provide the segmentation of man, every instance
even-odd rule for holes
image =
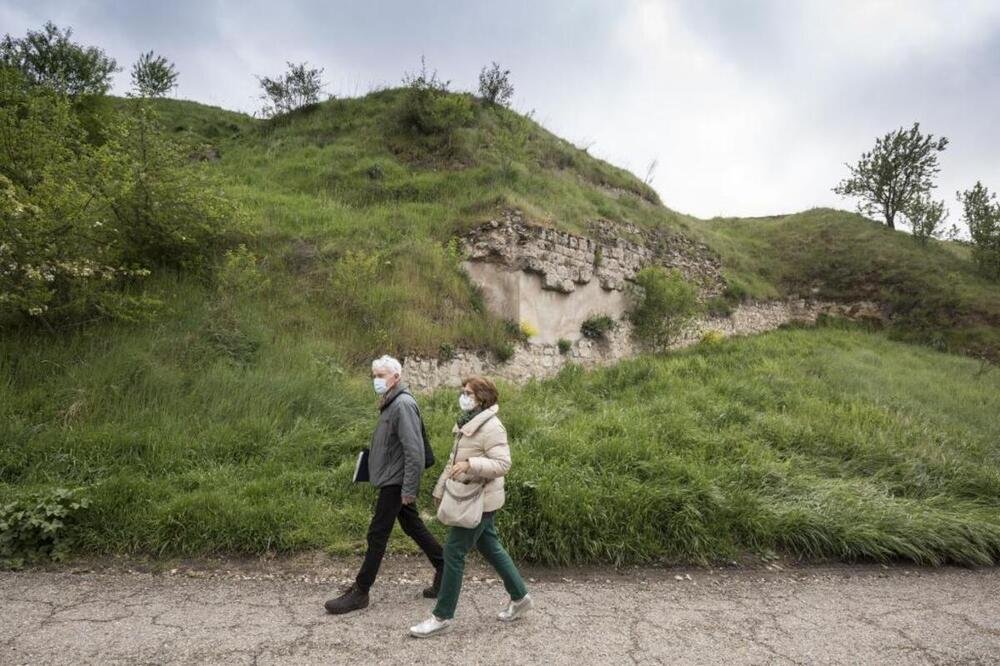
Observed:
[[[433,584],[422,592],[425,598],[437,598],[443,567],[442,547],[425,526],[416,508],[416,499],[425,461],[421,419],[415,399],[405,386],[400,383],[402,369],[398,359],[385,355],[371,363],[374,391],[380,395],[379,407],[380,413],[372,439],[368,461],[369,480],[379,491],[374,514],[367,535],[367,549],[363,563],[354,583],[341,596],[327,601],[325,606],[328,613],[341,614],[367,607],[369,602],[368,591],[375,581],[393,525],[397,518],[405,533],[417,543],[435,568]]]

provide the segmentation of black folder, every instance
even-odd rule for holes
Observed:
[[[370,449],[366,448],[359,452],[353,477],[353,483],[366,482],[370,481],[369,474],[368,462]]]

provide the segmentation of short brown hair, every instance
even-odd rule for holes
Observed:
[[[481,376],[471,376],[462,380],[463,389],[467,385],[471,389],[480,407],[484,409],[488,408],[496,404],[498,399],[498,394],[495,384],[490,380]]]

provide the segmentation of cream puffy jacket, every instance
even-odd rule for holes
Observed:
[[[457,475],[456,480],[464,482],[481,483],[486,480],[484,488],[484,512],[497,510],[503,505],[505,498],[503,476],[508,473],[511,465],[510,451],[508,446],[506,430],[497,416],[498,405],[493,405],[476,416],[460,428],[455,426],[453,430],[455,441],[444,469],[432,493],[439,500],[443,497],[445,480],[450,477],[453,459],[457,462],[468,460],[470,467],[469,472]]]

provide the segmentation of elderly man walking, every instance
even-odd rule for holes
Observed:
[[[414,397],[401,382],[402,365],[392,356],[383,356],[372,363],[372,374],[375,393],[380,394],[379,407],[380,413],[372,439],[368,461],[369,480],[379,491],[367,537],[367,551],[355,582],[338,597],[328,600],[324,606],[329,613],[341,614],[367,607],[369,602],[368,593],[376,578],[394,522],[398,520],[404,532],[418,544],[436,570],[432,585],[423,591],[424,598],[436,598],[440,584],[443,567],[442,547],[422,521],[416,507],[416,499],[425,461],[423,431],[420,413]]]

